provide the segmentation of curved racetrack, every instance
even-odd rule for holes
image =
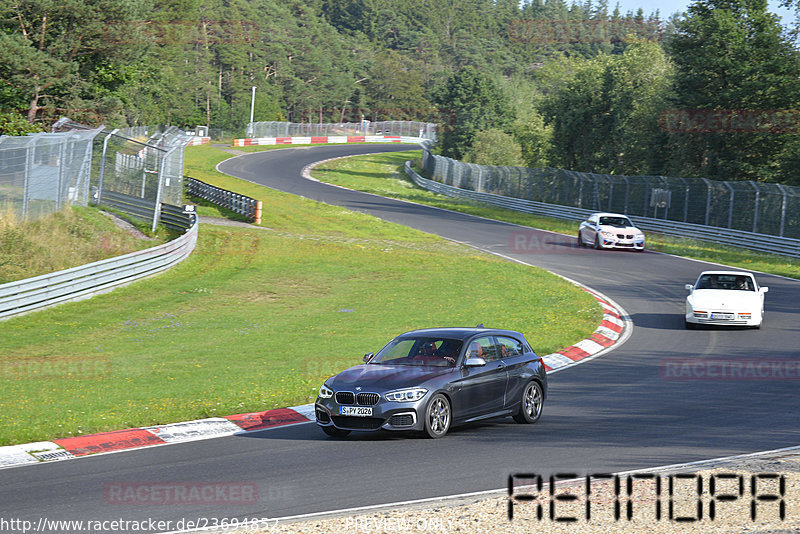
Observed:
[[[550,376],[550,395],[542,420],[534,426],[516,425],[509,419],[453,429],[444,440],[426,440],[382,434],[355,434],[343,441],[328,439],[311,423],[224,438],[159,447],[0,471],[0,516],[27,519],[160,519],[173,521],[201,517],[277,517],[506,487],[509,473],[593,473],[622,471],[799,445],[800,388],[797,380],[675,380],[664,376],[666,363],[675,359],[723,358],[730,361],[800,359],[800,282],[767,275],[758,276],[761,285],[768,285],[765,326],[760,330],[683,330],[682,315],[685,288],[708,264],[662,254],[582,250],[574,247],[575,238],[524,231],[511,225],[346,190],[300,178],[301,169],[310,162],[338,156],[390,150],[409,150],[408,146],[345,145],[263,152],[227,160],[218,166],[221,171],[269,187],[361,211],[549,269],[600,290],[624,307],[636,326],[625,345],[605,356]],[[193,482],[257,483],[260,495],[256,505],[172,506],[108,505],[103,490],[111,483]],[[512,246],[521,236],[532,248]]]

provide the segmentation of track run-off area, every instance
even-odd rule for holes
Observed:
[[[800,281],[757,273],[759,284],[769,286],[764,325],[760,330],[683,329],[684,284],[693,282],[699,273],[715,266],[666,254],[600,251],[575,247],[575,238],[344,189],[302,178],[302,169],[314,162],[335,157],[410,149],[399,145],[332,145],[258,152],[225,160],[217,167],[223,173],[279,190],[376,216],[562,275],[607,295],[625,309],[634,325],[630,338],[611,353],[552,375],[543,418],[535,425],[515,425],[510,418],[454,428],[443,440],[428,440],[386,433],[353,433],[346,441],[327,438],[312,422],[214,439],[0,470],[0,516],[30,521],[91,519],[95,520],[170,521],[162,530],[172,530],[200,518],[276,518],[505,488],[511,474],[614,473],[800,445],[798,376],[715,376],[702,370],[764,361],[775,368],[800,358]],[[257,499],[221,499],[197,505],[109,505],[109,485],[122,480],[153,484],[179,481],[256,490]],[[679,372],[691,361],[691,374]]]

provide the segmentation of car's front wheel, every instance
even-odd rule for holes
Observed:
[[[322,430],[329,436],[333,437],[342,438],[348,436],[351,430],[344,430],[331,426],[321,426]]]
[[[541,416],[544,402],[543,392],[539,383],[535,381],[530,381],[523,390],[519,410],[512,416],[517,423],[528,424],[537,422]]]
[[[435,394],[429,403],[425,415],[425,432],[429,438],[441,438],[446,434],[450,427],[452,416],[450,404],[447,398],[441,394]]]
[[[601,246],[599,235],[596,234],[594,244],[594,248],[599,250],[599,249],[603,248]]]
[[[583,248],[585,245],[580,232],[578,232],[577,239],[579,248]]]
[[[697,328],[697,324],[685,320],[684,323],[686,329],[689,330],[694,330]]]

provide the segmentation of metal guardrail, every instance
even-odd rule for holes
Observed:
[[[235,212],[248,218],[256,224],[260,224],[262,212],[262,202],[252,198],[220,188],[190,177],[185,177],[184,182],[186,186],[187,193],[192,196],[206,200]]]
[[[182,209],[175,206],[163,205],[162,212],[168,215],[175,227],[187,230],[183,235],[167,243],[145,250],[19,281],[12,282],[0,285],[0,320],[30,312],[64,302],[82,299],[166,270],[184,259],[194,250],[198,235],[198,221],[196,216],[183,213]]]
[[[106,190],[102,194],[100,204],[116,209],[134,217],[145,220],[153,220],[156,209],[156,204],[151,201],[140,198]],[[189,215],[184,212],[182,208],[162,203],[159,210],[159,222],[168,228],[179,231],[187,229],[191,224],[189,220]]]
[[[786,238],[776,236],[709,226],[636,216],[630,219],[642,230],[673,236],[709,241],[735,247],[793,257],[800,257],[800,239]],[[527,200],[495,194],[466,190],[425,178],[411,168],[411,162],[405,162],[405,173],[419,186],[434,192],[452,197],[463,198],[521,212],[576,221],[583,220],[596,211],[586,209]]]

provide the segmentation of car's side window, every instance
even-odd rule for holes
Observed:
[[[493,339],[491,336],[475,338],[470,344],[468,349],[467,358],[472,357],[479,357],[488,362],[498,359],[497,352]]]
[[[497,339],[497,348],[499,349],[500,359],[521,355],[524,351],[522,343],[510,337],[498,336]]]

